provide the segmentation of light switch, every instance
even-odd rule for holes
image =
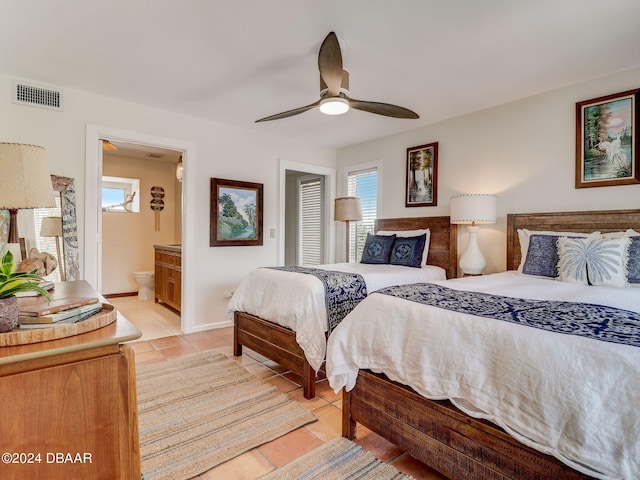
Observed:
[[[270,238],[276,238],[276,230],[275,228],[271,228],[270,231]]]

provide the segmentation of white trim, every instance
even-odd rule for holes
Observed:
[[[279,237],[277,259],[279,265],[284,265],[285,253],[285,227],[286,193],[286,171],[290,170],[313,174],[324,175],[325,179],[324,201],[326,218],[333,219],[333,200],[335,197],[336,173],[336,169],[280,159],[279,162],[279,216],[278,227]],[[334,221],[328,221],[324,232],[325,238],[325,249],[324,256],[330,264],[335,262],[335,250],[334,246],[335,232]]]
[[[195,197],[195,191],[189,192],[188,184],[195,184],[195,179],[190,178],[195,174],[195,170],[187,168],[191,164],[196,164],[196,148],[194,143],[91,124],[86,124],[85,177],[85,227],[84,272],[83,278],[89,282],[97,291],[101,290],[102,251],[101,238],[102,227],[101,222],[100,185],[102,174],[102,161],[101,138],[169,149],[183,152],[182,213],[182,286],[181,331],[188,334],[196,330],[193,324],[194,316],[188,313],[195,310],[195,280],[189,272],[196,271],[195,258],[190,252],[195,252],[195,240],[188,235],[188,231],[195,231],[196,221],[195,212],[187,208],[189,197]]]

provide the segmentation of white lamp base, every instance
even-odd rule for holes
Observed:
[[[467,229],[469,233],[469,244],[467,249],[461,258],[459,264],[464,274],[475,275],[481,275],[486,265],[485,259],[479,248],[477,241],[477,235],[479,228],[478,226],[468,226]]]

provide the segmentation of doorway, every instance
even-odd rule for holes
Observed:
[[[299,188],[300,180],[314,178],[321,178],[321,188],[317,203],[323,223],[319,238],[321,245],[318,252],[318,257],[321,263],[335,263],[334,239],[335,233],[333,218],[333,199],[335,195],[335,169],[281,160],[280,165],[280,236],[284,241],[279,242],[278,261],[280,265],[296,265],[301,263],[301,249],[300,220],[299,216],[301,211],[300,207]]]
[[[183,159],[183,176],[181,198],[180,197],[181,211],[180,220],[178,228],[182,238],[182,286],[181,331],[189,334],[193,329],[193,322],[189,320],[188,312],[192,309],[193,301],[188,288],[189,255],[189,240],[186,225],[189,220],[181,213],[187,212],[187,187],[190,175],[188,166],[190,161],[195,161],[194,147],[191,143],[170,139],[93,125],[88,125],[86,140],[86,192],[95,192],[95,195],[86,194],[85,201],[86,217],[85,227],[84,278],[99,291],[103,293],[103,263],[102,259],[104,243],[103,234],[101,181],[103,174],[103,153],[101,139],[107,139],[115,143],[138,148],[145,146],[153,150],[164,149],[168,151],[181,152]]]

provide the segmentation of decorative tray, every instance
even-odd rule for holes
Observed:
[[[22,329],[19,327],[9,332],[4,333],[0,333],[0,347],[22,345],[35,343],[64,338],[89,332],[113,323],[117,317],[117,313],[113,305],[103,302],[101,311],[82,321],[77,323],[63,323],[59,325],[42,328],[36,328]]]

